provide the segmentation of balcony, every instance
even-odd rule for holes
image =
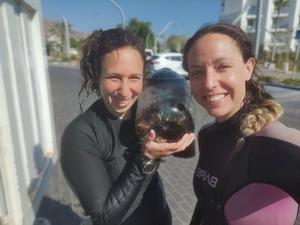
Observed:
[[[256,14],[247,14],[246,18],[249,19],[256,19]]]
[[[249,19],[255,19],[256,17],[257,9],[256,4],[255,6],[251,6],[247,12],[247,14],[246,18]]]
[[[280,12],[279,16],[278,14],[277,16],[277,12],[273,12],[272,17],[274,18],[281,17],[279,18],[289,17],[289,13]]]
[[[276,10],[273,10],[272,17],[275,18],[280,17],[280,18],[284,17],[288,17],[291,11],[290,7],[288,6],[285,7],[280,10],[280,14],[278,15]]]
[[[284,32],[288,31],[289,27],[289,23],[279,23],[277,26],[277,31],[279,32]],[[275,32],[276,30],[276,23],[273,22],[273,24],[270,31],[273,32]]]
[[[256,28],[254,27],[250,27],[248,26],[246,30],[247,33],[255,33],[256,32]]]

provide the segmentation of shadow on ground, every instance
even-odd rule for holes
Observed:
[[[81,217],[76,214],[69,205],[65,205],[59,202],[48,197],[44,197],[42,200],[40,207],[37,213],[37,217],[47,219],[51,224],[52,225],[79,225],[81,222]]]

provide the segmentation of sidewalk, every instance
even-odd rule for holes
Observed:
[[[268,76],[269,77],[273,77],[279,80],[282,80],[292,78],[292,77],[293,75],[293,71],[288,71],[287,73],[282,70],[276,69],[270,69],[265,67],[261,64],[258,64],[257,67],[258,75]],[[293,78],[296,79],[300,79],[300,73],[296,73],[294,77]]]
[[[300,86],[298,86],[288,85],[280,82],[286,79],[291,79],[293,76],[293,79],[300,79],[300,73],[295,73],[294,75],[292,71],[285,72],[281,70],[277,69],[271,69],[267,68],[260,64],[261,65],[257,65],[257,75],[260,76],[276,78],[273,80],[278,80],[279,82],[267,82],[266,84],[270,86],[273,86],[285,88],[297,90],[300,90]]]

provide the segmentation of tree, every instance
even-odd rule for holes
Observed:
[[[47,35],[48,36],[53,36],[51,37],[57,40],[51,42],[53,42],[54,43],[49,43],[49,47],[53,48],[53,46],[57,46],[59,49],[60,50],[56,53],[62,53],[66,54],[68,46],[67,47],[68,42],[66,38],[66,28],[63,20],[58,21],[54,22],[52,27],[49,31]],[[72,25],[70,24],[68,24],[68,30],[70,31],[72,27]]]
[[[274,36],[275,42],[273,46],[272,53],[272,60],[273,62],[275,58],[276,42],[277,42],[278,30],[279,20],[281,11],[286,5],[287,7],[288,1],[289,0],[274,0],[274,6],[276,13],[277,17],[276,15],[275,22],[275,32]]]
[[[126,28],[132,31],[138,35],[144,42],[146,48],[152,48],[154,44],[154,34],[152,30],[151,29],[151,23],[149,22],[140,21],[136,18],[131,18]]]
[[[188,38],[186,36],[180,35],[171,35],[167,40],[167,45],[170,51],[175,52],[181,52]]]
[[[76,39],[72,37],[70,39],[70,47],[73,48],[77,49],[79,45],[79,41]]]

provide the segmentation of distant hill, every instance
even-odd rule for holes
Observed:
[[[43,21],[44,35],[47,37],[50,31],[54,29],[58,21],[54,21],[48,18],[44,18]],[[72,27],[71,27],[69,35],[70,35],[70,38],[74,38],[78,40],[85,39],[91,33],[87,32],[80,32],[72,30]]]

